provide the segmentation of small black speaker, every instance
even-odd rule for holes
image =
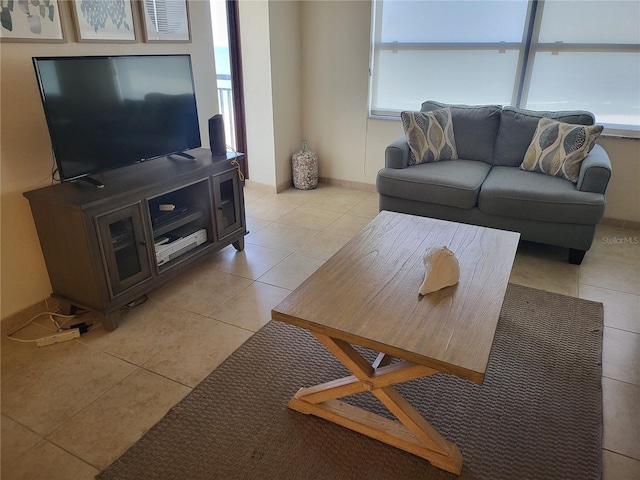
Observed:
[[[221,114],[217,114],[209,119],[209,130],[210,148],[213,155],[226,155],[226,144],[223,118]]]

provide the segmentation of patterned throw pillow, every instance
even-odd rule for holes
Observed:
[[[450,107],[428,112],[402,112],[401,116],[404,130],[410,149],[409,165],[443,160],[458,159],[455,141]]]
[[[569,124],[543,117],[539,121],[531,143],[528,148],[520,168],[524,170],[533,171],[565,178],[577,184],[580,168],[580,164],[592,149],[604,126],[599,125],[587,126]]]

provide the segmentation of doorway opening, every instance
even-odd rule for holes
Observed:
[[[216,75],[217,91],[220,110],[224,120],[226,143],[232,150],[245,153],[241,167],[246,177],[248,178],[244,108],[241,51],[239,21],[239,2],[235,0],[210,0]]]

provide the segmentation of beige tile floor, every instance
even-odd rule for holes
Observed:
[[[1,472],[3,480],[26,479],[91,479],[125,451],[208,374],[270,318],[270,310],[377,214],[377,194],[324,185],[313,191],[290,190],[275,196],[250,187],[245,190],[248,230],[245,250],[239,254],[230,246],[150,297],[146,303],[126,313],[118,329],[108,333],[98,326],[78,340],[41,348],[2,338]],[[519,249],[510,281],[516,283],[605,303],[603,363],[604,432],[603,455],[604,480],[640,479],[640,258],[639,231],[600,226],[591,250],[580,267],[568,264],[563,249],[524,243]],[[46,316],[40,318],[22,332],[26,336],[36,337],[52,327]]]

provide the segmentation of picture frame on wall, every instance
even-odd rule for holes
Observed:
[[[0,41],[5,42],[50,42],[59,43],[66,42],[60,12],[61,2],[57,0],[37,0],[21,2],[6,0],[0,0]]]
[[[186,43],[191,42],[189,16],[187,0],[139,0],[143,25],[144,37],[145,42],[169,42]]]
[[[132,0],[72,0],[71,4],[78,42],[97,42],[101,43],[112,42],[118,43],[123,42],[136,42]]]

